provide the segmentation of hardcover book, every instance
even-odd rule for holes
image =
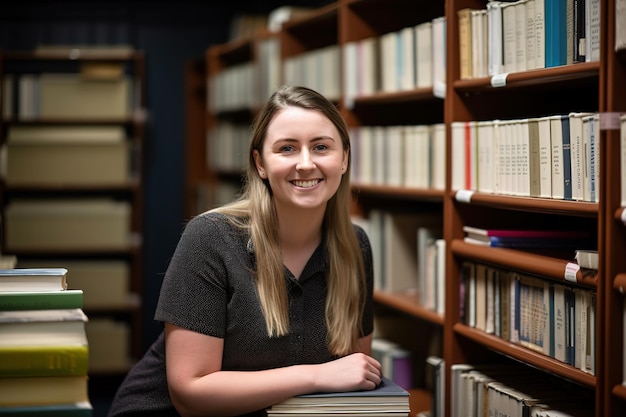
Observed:
[[[327,416],[335,415],[366,416],[385,416],[389,415],[406,416],[409,412],[409,392],[384,376],[380,385],[373,390],[345,392],[315,393],[301,395],[289,398],[270,407],[267,411],[267,416],[272,417],[293,414],[301,417],[306,415]]]
[[[0,292],[31,291],[52,291],[67,290],[67,285],[66,276],[68,271],[64,268],[12,268],[10,269],[4,269],[0,270]]]

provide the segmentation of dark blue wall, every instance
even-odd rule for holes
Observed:
[[[41,44],[129,44],[145,52],[147,68],[147,107],[149,111],[149,123],[146,137],[144,235],[144,344],[146,349],[158,333],[161,327],[153,322],[153,314],[163,274],[180,235],[184,221],[184,102],[183,90],[185,62],[203,58],[208,46],[225,42],[228,38],[230,19],[237,13],[266,13],[284,4],[318,7],[330,1],[302,1],[183,1],[43,1],[23,0],[0,5],[0,49],[31,49]]]

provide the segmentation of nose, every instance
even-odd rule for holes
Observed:
[[[305,171],[314,169],[315,165],[313,161],[312,156],[309,150],[307,149],[303,149],[300,153],[299,159],[297,164],[296,166],[296,170],[301,171]]]

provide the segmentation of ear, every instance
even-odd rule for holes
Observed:
[[[262,158],[258,150],[255,149],[253,152],[253,155],[257,171],[260,177],[264,179],[268,177],[263,166],[263,163]]]
[[[348,170],[347,169],[349,158],[349,152],[350,152],[349,148],[343,151],[343,152],[342,171],[341,169],[342,173],[344,173]]]

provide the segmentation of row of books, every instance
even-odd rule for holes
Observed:
[[[355,98],[381,93],[388,93],[413,90],[417,88],[432,88],[437,84],[445,84],[445,39],[446,19],[442,16],[431,20],[380,35],[346,43],[342,46],[343,64],[344,102],[350,109]]]
[[[365,185],[378,185],[409,188],[441,190],[445,189],[446,163],[446,150],[445,125],[441,123],[430,125],[364,126],[351,128],[351,145],[352,155],[351,178],[354,183]]]
[[[570,230],[550,230],[520,229],[484,229],[467,225],[462,227],[465,234],[464,242],[483,246],[525,249],[558,249],[564,252],[577,250],[574,257],[578,256],[583,260],[582,255],[585,254],[591,256],[592,250],[586,249],[576,250],[579,248],[588,248],[596,246],[594,235],[586,231]]]
[[[241,124],[228,121],[222,121],[209,129],[206,137],[207,151],[207,166],[213,169],[225,172],[243,172],[247,161],[247,156],[248,144],[250,137],[250,128],[248,124]]]
[[[8,202],[5,211],[5,247],[11,251],[34,249],[60,250],[71,249],[94,249],[125,250],[131,247],[133,238],[131,230],[131,212],[129,202],[105,198],[64,198],[42,199],[13,199]]]
[[[600,50],[600,0],[569,1],[565,0],[518,0],[513,2],[497,1],[488,1],[486,8],[480,9],[466,8],[458,10],[460,74],[461,79],[469,79],[584,62],[598,61]]]
[[[48,306],[60,308],[68,307],[67,300],[77,297],[76,292],[80,291],[81,304],[84,309],[127,309],[140,305],[139,296],[130,292],[129,287],[130,268],[127,262],[121,260],[33,259],[23,259],[19,261],[15,255],[1,255],[1,269],[11,269],[11,272],[7,272],[3,286],[20,293],[15,295],[5,294],[0,298],[0,310],[12,310],[19,306],[23,309],[38,300],[29,295],[35,290],[47,288],[46,301]],[[130,343],[130,330],[128,324],[106,316],[97,316],[91,318],[85,325],[90,344],[89,355],[89,369],[93,371],[111,370],[126,371],[129,365],[128,350]],[[32,287],[25,287],[23,278],[14,274],[23,270],[43,271],[50,270],[68,270],[66,276],[45,275],[37,276],[31,274],[27,277],[32,283]],[[48,282],[49,287],[42,287],[43,283],[35,283],[36,279],[42,279]],[[66,282],[68,288],[60,293]]]
[[[466,325],[528,348],[565,363],[591,374],[595,374],[596,351],[596,292],[590,288],[576,287],[517,272],[470,261],[464,261],[461,270],[460,307],[461,321]]]
[[[484,9],[463,9],[459,11],[460,75],[461,79],[500,75],[512,72],[599,60],[600,32],[600,0],[567,1],[563,0],[519,0],[514,2],[500,1],[489,1]],[[332,98],[338,98],[341,90],[346,107],[351,109],[356,98],[383,92],[407,91],[417,88],[434,88],[435,95],[445,97],[445,48],[446,18],[441,16],[429,21],[376,36],[342,44],[340,53],[335,45],[287,59],[284,64],[285,80],[290,83],[301,83],[316,88]],[[259,40],[259,62],[239,65],[224,70],[212,80],[209,99],[211,107],[216,111],[256,107],[280,84],[280,42],[275,38]],[[616,51],[626,47],[626,31],[623,22],[624,0],[616,0]],[[343,62],[341,71],[339,64],[340,58]]]
[[[512,365],[493,365],[451,364],[451,417],[476,417],[485,415],[494,416],[519,417],[594,417],[594,398],[593,394],[571,384],[564,385],[562,381],[556,381],[549,377],[530,369]]]
[[[341,96],[341,50],[338,44],[334,44],[302,53],[298,55],[292,56],[284,59],[283,64],[283,75],[284,83],[290,85],[303,85],[311,88],[319,92],[332,101],[338,101]]]
[[[381,337],[375,335],[372,341],[372,356],[382,364],[383,376],[391,380],[403,388],[409,391],[413,386],[413,375],[412,353],[407,349],[388,339]]]
[[[3,150],[6,154],[6,171],[2,173],[8,185],[12,186],[29,185],[123,185],[128,183],[133,174],[131,145],[122,126],[95,125],[91,126],[63,125],[29,126],[9,126]]]
[[[440,214],[393,213],[374,209],[370,211],[367,218],[355,218],[355,222],[359,223],[366,229],[371,243],[375,269],[374,273],[375,279],[374,285],[376,290],[388,292],[405,292],[418,294],[421,306],[441,314],[445,311],[445,241],[442,237],[442,226]]]
[[[4,117],[14,117],[21,120],[28,120],[44,118],[126,118],[131,117],[135,102],[133,80],[129,75],[122,75],[104,80],[99,78],[95,79],[74,73],[43,73],[36,74],[6,75],[2,84],[3,112]]]
[[[452,122],[452,154],[451,180],[453,190],[470,190],[488,193],[594,202],[599,202],[599,124],[599,113],[570,113],[566,115],[557,115],[525,119]]]
[[[0,270],[0,405],[2,415],[85,417],[91,416],[93,411],[88,394],[89,344],[85,326],[88,320],[83,310],[83,290],[68,290],[67,277],[67,268],[14,268]]]

